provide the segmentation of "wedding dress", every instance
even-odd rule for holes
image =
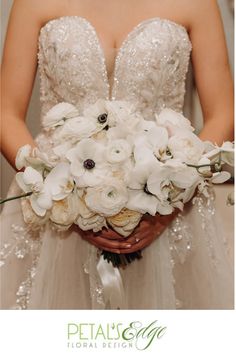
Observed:
[[[42,117],[53,105],[63,101],[75,104],[80,113],[88,105],[94,103],[100,98],[115,100],[126,100],[135,104],[146,120],[152,119],[154,113],[167,106],[182,113],[185,91],[185,82],[192,46],[186,30],[183,26],[169,20],[158,18],[148,19],[136,26],[127,36],[118,52],[114,66],[113,85],[109,80],[104,52],[94,27],[84,18],[77,16],[65,16],[48,21],[41,29],[39,37],[38,61],[40,76],[40,97],[42,105]],[[123,289],[122,309],[226,309],[233,308],[233,271],[229,262],[224,234],[217,211],[214,206],[214,196],[212,192],[207,200],[198,196],[193,205],[188,206],[156,240],[143,251],[143,259],[135,261],[124,269],[118,270]],[[96,248],[81,238],[77,228],[59,233],[48,226],[39,232],[31,232],[24,223],[19,199],[5,203],[1,216],[1,307],[5,309],[96,309],[113,308],[112,302],[105,295],[105,290],[98,270],[99,254]],[[41,133],[36,137],[36,142],[42,150],[50,154],[52,143],[46,133]],[[8,197],[22,194],[14,179],[9,190]]]

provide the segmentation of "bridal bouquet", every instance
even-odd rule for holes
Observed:
[[[109,226],[125,237],[129,236],[140,221],[143,215],[147,213],[153,216],[156,214],[165,215],[171,214],[175,208],[183,210],[184,204],[192,198],[197,190],[207,196],[208,186],[213,183],[223,183],[231,177],[230,173],[221,169],[224,164],[233,165],[233,144],[227,141],[220,147],[208,142],[201,141],[193,132],[193,128],[188,120],[182,115],[170,109],[164,109],[146,121],[130,102],[98,100],[95,104],[87,107],[81,116],[75,106],[64,102],[56,105],[44,116],[42,123],[44,131],[53,145],[47,153],[27,145],[19,149],[16,159],[16,166],[20,171],[23,167],[25,172],[17,172],[16,177],[17,182],[23,192],[22,207],[25,222],[35,229],[49,221],[60,230],[66,230],[74,223],[81,229],[97,232]],[[103,252],[105,258],[112,261],[114,265],[119,265],[119,259],[115,261],[108,252]],[[126,260],[131,261],[127,254]]]

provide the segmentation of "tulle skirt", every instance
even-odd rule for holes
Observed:
[[[232,309],[234,305],[233,282],[233,270],[228,257],[223,228],[214,206],[213,196],[206,200],[196,197],[194,205],[189,205],[155,241],[143,251],[142,259],[135,261],[124,269],[118,270],[123,290],[122,309]],[[98,267],[100,255],[97,249],[82,238],[76,228],[62,232],[55,231],[48,225],[43,229],[37,232],[30,231],[25,224],[22,216],[20,199],[6,203],[1,214],[1,259],[0,263],[1,281],[1,309],[110,309],[114,306],[106,294]],[[8,193],[8,197],[20,194],[20,190],[14,179]]]

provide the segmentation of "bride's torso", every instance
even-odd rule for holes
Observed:
[[[169,107],[178,111],[182,111],[185,89],[185,79],[188,67],[191,48],[191,44],[186,28],[170,20],[157,17],[147,19],[135,26],[127,35],[114,55],[114,64],[106,64],[111,63],[111,59],[106,57],[105,51],[94,27],[87,19],[79,16],[64,16],[48,21],[41,29],[39,37],[39,50],[38,54],[40,77],[42,109],[43,114],[55,104],[63,100],[76,105],[79,110],[83,110],[84,106],[95,102],[98,98],[113,99],[123,99],[132,101],[138,106],[148,120],[153,112],[157,112],[164,107]]]

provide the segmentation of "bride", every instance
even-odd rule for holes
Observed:
[[[233,85],[230,73],[222,24],[216,1],[212,0],[85,0],[15,0],[12,9],[5,43],[2,68],[2,152],[14,169],[17,150],[24,145],[38,146],[42,151],[50,152],[50,142],[43,132],[33,139],[24,122],[37,68],[40,74],[40,96],[42,107],[42,116],[55,104],[63,101],[75,104],[80,113],[88,105],[100,98],[114,100],[127,100],[135,104],[147,120],[152,112],[158,113],[164,106],[182,112],[185,92],[185,79],[191,57],[195,79],[204,116],[204,125],[199,138],[222,144],[223,140],[233,140]],[[19,199],[6,203],[1,215],[1,308],[6,309],[109,309],[113,308],[130,309],[233,309],[233,273],[228,258],[221,223],[214,206],[213,192],[207,201],[199,196],[178,215],[144,218],[132,234],[125,240],[111,229],[95,234],[75,228],[59,233],[48,226],[37,233],[30,230],[24,222]],[[99,257],[98,248],[121,254],[144,249],[142,259],[135,261],[124,269],[115,270],[116,280],[113,290],[105,270],[105,281],[98,267]],[[14,179],[9,190],[8,197],[21,194]],[[117,285],[121,294],[114,294]]]

